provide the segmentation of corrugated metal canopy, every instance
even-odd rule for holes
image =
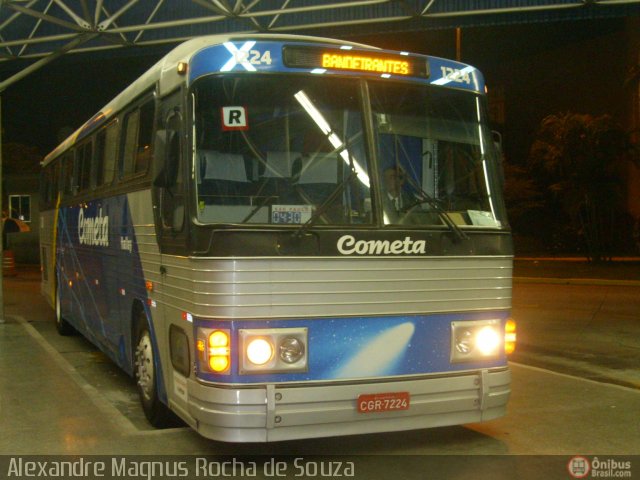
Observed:
[[[245,32],[278,32],[324,34],[338,32],[368,34],[384,31],[394,31],[546,21],[573,18],[591,18],[640,14],[640,0],[370,0],[348,1],[304,0],[0,0],[0,65],[25,60],[32,62],[26,69],[0,83],[0,90],[54,59],[69,52],[97,52],[133,46],[169,44],[202,34]]]

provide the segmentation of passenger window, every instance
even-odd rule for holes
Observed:
[[[107,127],[104,151],[104,183],[109,184],[113,181],[114,176],[117,153],[118,125],[115,121],[114,123]]]
[[[124,129],[125,135],[123,152],[119,169],[121,177],[126,177],[132,175],[146,172],[150,163],[152,151],[152,140],[154,109],[154,101],[148,101],[138,109],[126,115],[124,122]]]
[[[67,152],[62,159],[62,170],[60,178],[60,190],[64,192],[65,196],[69,196],[73,195],[73,185],[75,185],[74,178],[74,157],[73,152]]]
[[[90,185],[92,152],[92,146],[91,142],[88,142],[78,148],[77,153],[78,175],[78,191],[84,191],[89,189]]]
[[[134,172],[137,173],[146,172],[150,163],[152,148],[153,122],[154,116],[154,102],[151,101],[144,104],[141,108],[140,113],[138,138],[135,162],[134,167]]]
[[[140,110],[129,113],[125,118],[124,123],[124,128],[125,134],[123,154],[119,170],[120,172],[120,177],[126,177],[130,175],[134,172],[134,166],[137,144],[137,136],[140,114]]]
[[[95,185],[99,186],[104,184],[104,153],[106,138],[106,131],[103,129],[97,134],[96,139],[95,160],[96,174]]]
[[[110,184],[113,180],[117,149],[117,123],[115,121],[99,132],[97,136],[95,153],[96,157],[96,185]]]

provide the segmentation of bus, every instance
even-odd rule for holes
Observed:
[[[206,438],[232,442],[258,442],[407,430],[484,421],[504,415],[510,391],[508,355],[515,345],[515,324],[511,318],[513,244],[503,202],[500,158],[490,130],[484,78],[476,68],[455,61],[324,38],[291,35],[247,34],[197,37],[176,47],[72,134],[43,160],[41,231],[42,292],[54,310],[59,333],[80,332],[136,380],[143,411],[153,426],[165,426],[174,414]]]

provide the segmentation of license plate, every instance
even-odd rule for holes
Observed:
[[[388,392],[390,393],[370,394],[364,394],[359,396],[357,400],[357,409],[359,413],[372,413],[404,410],[408,410],[410,406],[410,396],[409,392]]]
[[[271,222],[275,224],[300,224],[304,223],[310,219],[313,212],[313,206],[309,205],[271,205]]]

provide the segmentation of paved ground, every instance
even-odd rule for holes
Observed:
[[[513,315],[518,321],[518,348],[512,357],[513,361],[596,380],[640,389],[640,311],[638,294],[640,286],[640,257],[620,257],[608,262],[594,264],[581,257],[528,257],[517,258],[514,264],[514,282]]]
[[[582,281],[589,280],[598,280],[605,284],[609,281],[615,281],[624,283],[628,281],[634,281],[640,283],[640,257],[616,257],[613,261],[595,264],[589,262],[583,257],[518,257],[514,263],[514,277],[521,280],[544,279],[556,279],[561,281],[574,280]]]

